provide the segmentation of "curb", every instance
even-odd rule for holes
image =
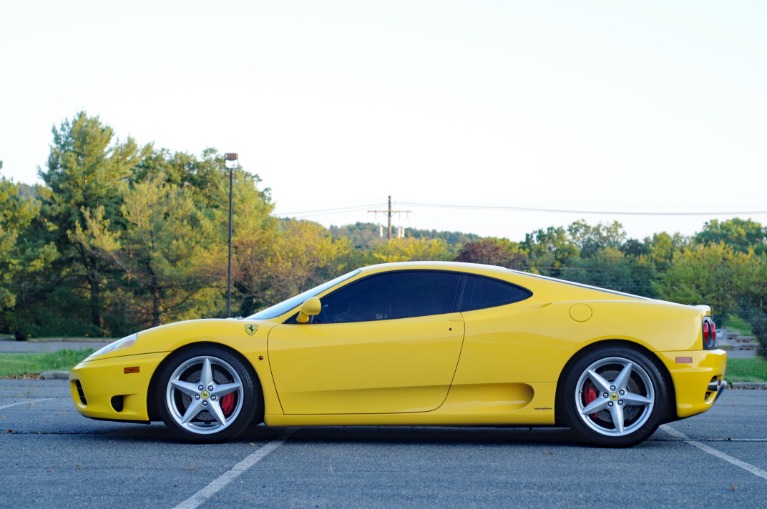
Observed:
[[[738,382],[732,382],[728,384],[730,385],[729,389],[738,390],[767,390],[767,383]]]
[[[42,380],[54,380],[52,379],[68,380],[69,376],[68,371],[46,371],[39,374],[38,378]]]

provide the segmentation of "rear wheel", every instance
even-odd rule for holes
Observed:
[[[252,372],[233,354],[215,347],[197,347],[177,354],[165,365],[160,375],[157,397],[162,418],[166,425],[182,438],[196,442],[210,442],[232,439],[244,431],[251,423],[258,409],[258,385]]]
[[[575,362],[565,376],[560,397],[569,426],[588,442],[596,445],[612,447],[625,447],[634,445],[646,439],[658,428],[666,411],[667,401],[667,389],[662,376],[655,364],[643,353],[627,347],[610,347],[589,352]]]

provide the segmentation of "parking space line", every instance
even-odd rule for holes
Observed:
[[[263,459],[269,454],[285,443],[290,434],[295,430],[288,430],[281,438],[268,442],[202,489],[175,507],[174,509],[195,509],[213,496],[241,475]]]
[[[37,402],[47,401],[49,400],[53,400],[56,398],[42,398],[44,399],[39,399],[27,401],[24,401],[7,405],[1,406],[0,405],[0,410],[2,410],[16,406],[36,403]]]
[[[709,446],[691,439],[681,432],[668,425],[662,425],[660,428],[671,436],[682,440],[686,443],[742,469],[746,470],[756,476],[767,480],[767,471],[728,455]]]

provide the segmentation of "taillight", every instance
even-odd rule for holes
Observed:
[[[716,328],[715,324],[711,318],[707,317],[703,319],[702,328],[702,333],[703,345],[704,349],[713,349],[717,347],[716,332]]]

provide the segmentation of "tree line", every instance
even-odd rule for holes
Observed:
[[[42,183],[33,187],[0,177],[0,333],[13,334],[20,340],[32,336],[118,336],[171,321],[226,315],[229,178],[222,153],[210,148],[198,156],[119,139],[110,126],[82,111],[54,128],[47,168],[38,170]],[[233,170],[233,313],[244,316],[360,265],[407,260],[453,260],[492,264],[636,294],[688,304],[709,303],[719,324],[733,321],[747,326],[767,346],[767,228],[750,219],[710,220],[692,237],[662,232],[641,240],[628,238],[619,221],[590,225],[584,221],[532,231],[520,242],[461,233],[406,229],[404,238],[388,241],[378,236],[378,225],[366,223],[327,228],[310,221],[273,217],[274,204],[269,189],[262,187],[259,177],[240,168]]]

